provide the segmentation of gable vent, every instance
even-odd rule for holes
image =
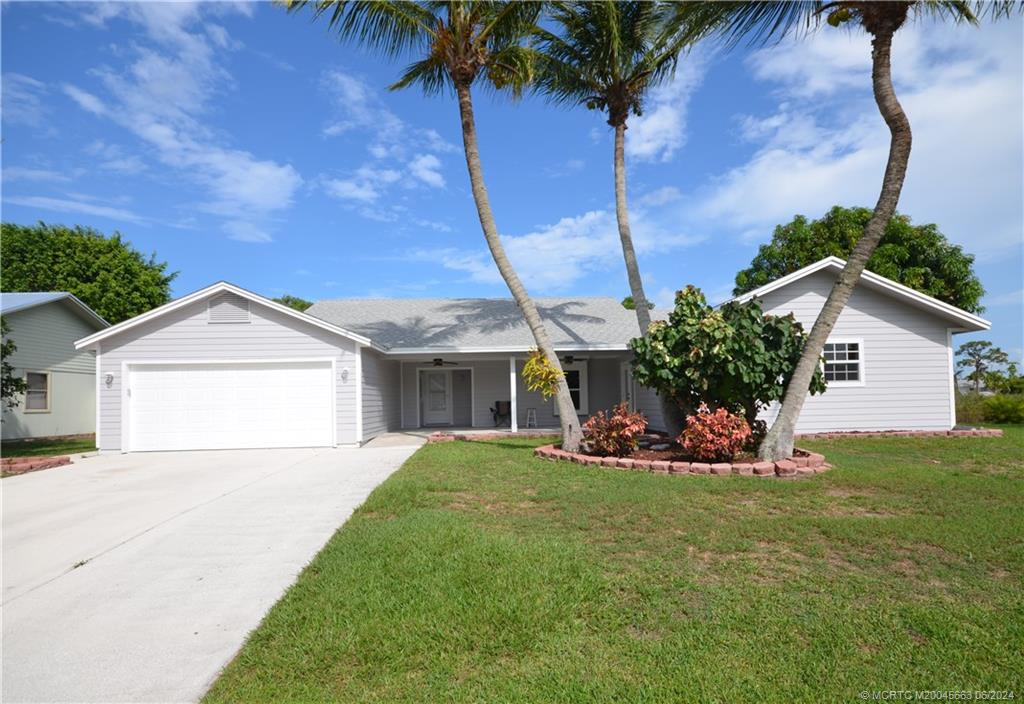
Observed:
[[[221,293],[210,300],[208,304],[208,323],[250,323],[250,317],[249,300],[234,293]]]

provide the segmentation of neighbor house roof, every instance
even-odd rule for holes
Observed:
[[[512,299],[465,298],[461,299],[337,299],[320,301],[307,310],[310,315],[361,334],[393,353],[524,351],[534,348],[536,344],[520,310]],[[608,297],[534,298],[554,346],[560,350],[626,350],[630,340],[640,335],[635,312],[624,308],[618,300]]]
[[[229,283],[221,281],[182,297],[75,342],[76,349],[90,347],[103,340],[182,307],[222,292],[232,293],[284,314],[352,340],[359,344],[366,345],[372,344],[369,339],[321,319],[316,318]]]
[[[991,326],[990,322],[978,316],[875,273],[865,270],[858,283],[858,287],[874,290],[902,301],[911,306],[927,311],[956,324],[959,331],[979,331],[988,330]],[[826,271],[837,275],[846,264],[845,260],[831,256],[800,269],[758,288],[735,297],[730,300],[746,301],[766,294],[784,287],[798,280],[817,272]]]
[[[107,328],[110,324],[74,295],[68,292],[1,292],[0,297],[0,314],[8,314],[28,309],[56,301],[63,301],[68,305],[72,307],[83,317],[91,321],[101,328]]]

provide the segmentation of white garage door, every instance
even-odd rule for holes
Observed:
[[[334,383],[330,361],[279,363],[181,364],[130,366],[128,399],[129,451],[327,446],[333,445]]]

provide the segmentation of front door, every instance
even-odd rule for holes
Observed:
[[[422,424],[426,426],[433,425],[452,425],[451,382],[451,372],[447,370],[441,371],[423,371],[422,412]]]

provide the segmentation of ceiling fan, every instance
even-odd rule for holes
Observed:
[[[437,367],[441,367],[447,365],[457,366],[459,362],[446,361],[442,358],[438,357],[431,360],[432,366]]]

